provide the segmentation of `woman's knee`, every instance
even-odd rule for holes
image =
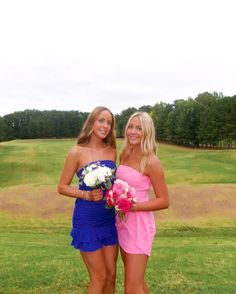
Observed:
[[[92,282],[99,283],[103,284],[103,283],[105,284],[108,278],[108,272],[105,270],[103,270],[92,274],[91,277]]]
[[[110,282],[115,283],[116,275],[116,269],[115,268],[113,269],[108,271],[108,275],[107,278]]]
[[[135,283],[130,281],[126,281],[125,284],[125,294],[129,294],[144,293],[143,291],[142,293],[143,287],[143,285],[136,282]]]

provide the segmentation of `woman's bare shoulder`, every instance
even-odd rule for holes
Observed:
[[[148,175],[152,174],[154,171],[158,171],[162,170],[161,162],[160,161],[158,157],[153,153],[150,157],[149,162],[145,170],[145,174]]]
[[[150,157],[149,164],[151,166],[160,165],[160,161],[158,157],[153,153]]]
[[[80,145],[76,145],[72,147],[69,152],[69,155],[79,157],[77,156],[83,152],[83,147],[79,146]]]

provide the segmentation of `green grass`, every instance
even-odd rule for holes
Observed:
[[[64,139],[59,140],[55,139],[42,140],[19,140],[2,143],[0,145],[0,156],[1,160],[0,173],[0,177],[1,187],[7,187],[25,184],[36,184],[48,185],[57,183],[61,172],[66,155],[75,142],[73,139]]]
[[[0,258],[1,262],[0,279],[0,294],[77,293],[81,294],[86,293],[88,282],[88,275],[79,253],[70,246],[71,215],[63,214],[55,209],[52,194],[56,192],[56,187],[66,154],[75,143],[74,139],[52,139],[48,140],[22,140],[0,143],[0,178],[2,197],[12,197],[5,204],[11,205],[9,210],[2,209],[0,216]],[[199,205],[210,205],[222,199],[221,209],[225,214],[209,216],[202,214],[185,222],[173,217],[167,222],[163,220],[159,222],[157,236],[154,242],[152,255],[149,261],[146,277],[150,290],[150,294],[161,293],[170,294],[194,293],[227,294],[236,293],[235,270],[236,222],[227,216],[229,207],[225,205],[228,200],[234,208],[233,197],[223,193],[212,198],[208,196],[210,202],[198,200]],[[178,205],[182,204],[180,208],[187,209],[194,208],[196,204],[187,201],[197,201],[193,190],[209,184],[236,184],[236,150],[199,150],[159,144],[158,155],[165,169],[167,183],[182,193],[184,185],[195,185],[194,189],[185,189],[185,198],[178,197],[178,192],[172,203],[176,205],[169,209],[180,209]],[[37,218],[34,211],[39,203],[43,206],[43,202],[34,202],[33,198],[40,195],[36,193],[44,193],[45,205],[51,213],[47,220]],[[119,257],[117,268],[117,279],[116,294],[123,293],[123,266]],[[14,204],[20,209],[32,204],[32,214],[24,215],[24,208],[17,217],[17,210],[10,210]],[[118,139],[118,151],[123,141]],[[194,195],[186,195],[187,191]],[[23,201],[18,201],[21,196]]]
[[[236,183],[236,150],[206,150],[186,148],[159,144],[158,155],[161,160],[164,167],[167,181],[168,184],[223,184]]]
[[[236,286],[235,275],[235,251],[236,247],[235,222],[221,222],[221,226],[205,225],[160,223],[159,230],[153,246],[153,252],[149,262],[146,277],[150,290],[150,294],[155,293],[235,293]],[[70,221],[65,219],[61,222],[36,220],[30,222],[22,219],[17,219],[9,223],[7,217],[1,221],[9,225],[0,227],[1,243],[0,247],[1,267],[0,277],[1,287],[0,293],[86,293],[88,278],[86,270],[78,251],[74,250],[70,245]],[[119,257],[117,268],[117,280],[116,293],[123,293],[123,267]]]
[[[19,140],[8,142],[0,143],[0,156],[1,160],[0,171],[0,177],[1,187],[7,187],[25,184],[46,185],[52,185],[57,184],[66,155],[70,149],[75,143],[75,139],[54,139],[40,140]],[[236,150],[203,150],[182,148],[174,146],[159,144],[158,155],[164,167],[167,181],[168,184],[219,184],[236,183]],[[121,142],[122,141],[118,140],[118,151],[120,150]]]

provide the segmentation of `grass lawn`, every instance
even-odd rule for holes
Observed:
[[[150,294],[155,293],[206,293],[231,294],[236,292],[236,232],[236,192],[236,150],[199,150],[159,144],[158,155],[164,167],[170,193],[171,207],[167,210],[156,213],[158,231],[154,242],[152,255],[149,261],[146,277],[150,290]],[[0,258],[1,262],[0,279],[0,294],[63,293],[87,293],[88,278],[86,270],[79,253],[70,246],[71,212],[73,205],[73,199],[59,196],[55,190],[66,154],[75,143],[74,139],[49,140],[22,140],[0,143],[0,156],[1,160],[0,171]],[[120,257],[117,266],[117,279],[116,294],[123,294],[123,267]],[[118,151],[123,141],[118,140]]]
[[[231,221],[221,222],[221,226],[188,224],[178,223],[159,223],[160,228],[154,243],[153,253],[149,261],[146,277],[151,293],[235,293],[236,286],[235,275],[235,259],[236,245],[235,222]],[[86,293],[88,278],[86,270],[78,251],[70,247],[70,225],[68,220],[62,222],[37,220],[29,221],[21,219],[16,219],[9,223],[6,218],[1,222],[9,224],[0,228],[1,240],[0,246],[1,268],[0,278],[1,282],[1,293]],[[117,268],[117,282],[116,293],[123,293],[123,267],[119,257]]]

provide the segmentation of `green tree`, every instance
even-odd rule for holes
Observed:
[[[217,106],[216,108],[217,100],[221,98],[215,95],[206,92],[205,93],[199,94],[195,100],[197,104],[198,113],[199,125],[197,132],[197,137],[199,141],[200,144],[206,147],[212,147],[217,145],[219,141],[219,134],[217,126],[216,116],[217,112]]]
[[[3,141],[7,140],[6,139],[5,127],[5,123],[2,117],[0,117],[0,142]]]
[[[172,106],[171,104],[167,104],[163,102],[161,102],[154,105],[150,114],[154,122],[155,129],[156,133],[156,136],[157,140],[164,141],[168,141],[168,135],[167,137],[168,131],[168,129],[167,124],[169,112],[172,110]]]
[[[148,105],[143,105],[145,106],[141,106],[138,110],[138,111],[150,113],[152,110],[152,106]]]
[[[54,110],[50,111],[26,110],[21,112],[15,112],[11,114],[4,116],[3,119],[6,126],[7,139],[17,139],[40,138],[50,138],[54,137],[58,138],[63,137],[74,137],[78,135],[86,118],[88,114],[77,111],[58,111]]]
[[[236,147],[236,94],[235,96],[229,97],[224,97],[221,99],[217,100],[216,109],[216,124],[219,136],[219,146],[223,148],[227,148]]]

